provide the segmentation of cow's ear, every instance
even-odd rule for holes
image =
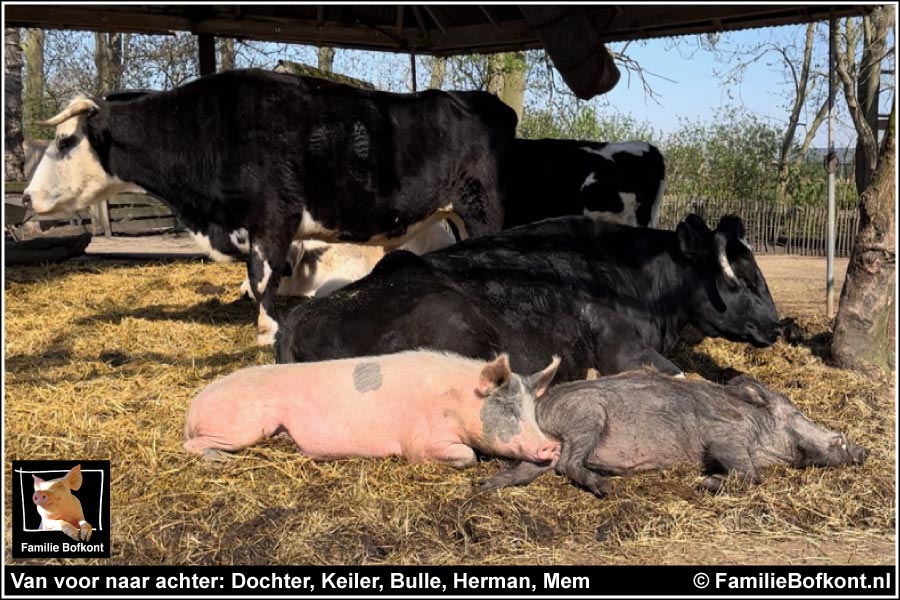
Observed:
[[[694,214],[690,214],[676,226],[676,235],[680,250],[684,256],[692,260],[701,260],[710,256],[712,249],[712,233],[705,223],[702,218]]]
[[[740,217],[736,215],[725,215],[720,218],[716,230],[717,231],[725,234],[727,238],[737,240],[743,239],[745,236],[745,227]]]

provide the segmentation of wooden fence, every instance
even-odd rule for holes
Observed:
[[[748,240],[753,246],[755,252],[761,254],[790,254],[808,256],[826,256],[827,209],[823,206],[794,206],[753,201],[689,198],[666,196],[660,210],[659,228],[674,229],[678,222],[691,213],[699,214],[712,229],[722,215],[731,214],[739,215],[744,223]],[[835,217],[835,256],[846,257],[850,255],[859,225],[859,212],[855,210],[837,210]]]
[[[18,239],[26,239],[49,227],[53,227],[54,235],[66,235],[82,233],[88,231],[94,234],[117,235],[135,235],[156,233],[182,226],[180,221],[165,204],[153,196],[146,194],[127,193],[115,196],[100,205],[81,211],[67,218],[33,216],[26,227],[16,227]],[[26,184],[19,182],[5,182],[4,191],[7,213],[11,213],[15,207],[21,206],[21,193]],[[17,222],[8,215],[6,226],[15,226]]]
[[[747,238],[758,254],[788,254],[808,256],[825,256],[827,215],[825,207],[795,206],[749,201],[689,198],[665,196],[660,212],[659,228],[674,229],[679,221],[692,212],[702,216],[711,228],[723,214],[736,214],[742,218],[747,232]],[[181,227],[181,223],[166,205],[155,198],[145,194],[121,194],[109,200],[106,214],[101,210],[86,211],[66,221],[53,220],[57,236],[87,231],[95,233],[134,235],[162,232],[169,229]],[[836,233],[835,256],[849,257],[859,225],[858,210],[836,210]],[[25,184],[6,183],[6,203],[21,204],[21,189]],[[21,232],[20,239],[30,237],[28,232]]]

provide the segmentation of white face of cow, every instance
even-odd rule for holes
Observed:
[[[98,107],[93,101],[83,96],[78,96],[62,112],[42,124],[56,126],[55,139],[48,147],[23,195],[25,205],[41,215],[68,214],[97,203],[116,193],[141,189],[106,172],[84,133],[84,122]]]

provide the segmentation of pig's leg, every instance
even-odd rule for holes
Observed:
[[[723,472],[713,472],[703,480],[701,485],[710,492],[717,493],[721,488],[727,473],[735,472],[741,480],[755,485],[760,483],[761,479],[746,447],[738,443],[732,442],[715,442],[708,444],[706,451],[706,459],[713,467],[718,466]]]
[[[488,491],[502,487],[513,486],[521,486],[528,485],[543,473],[554,470],[551,464],[541,465],[525,461],[519,461],[517,464],[500,469],[496,474],[479,482],[478,487],[480,491]]]
[[[573,442],[563,437],[560,458],[556,466],[556,472],[565,476],[599,497],[605,496],[609,491],[608,479],[590,469],[594,466],[589,464],[588,460],[600,436],[598,431],[595,436],[587,435],[575,437]]]
[[[80,530],[73,525],[64,520],[44,519],[41,524],[40,529],[50,531],[61,531],[74,540],[78,541],[80,538]]]
[[[79,527],[80,539],[84,541],[88,541],[92,534],[93,529],[91,525],[85,520],[79,520]]]
[[[461,443],[451,444],[435,452],[432,457],[434,460],[445,463],[458,469],[468,468],[476,464],[477,458],[474,450],[470,447]]]

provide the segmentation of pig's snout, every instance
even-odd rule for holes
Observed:
[[[554,463],[559,459],[561,448],[561,444],[558,442],[550,442],[538,448],[536,458],[540,461],[550,461]]]
[[[848,448],[848,452],[852,459],[855,464],[863,464],[867,458],[869,454],[869,452],[866,448],[850,443]]]
[[[38,491],[34,493],[32,499],[34,504],[40,506],[44,506],[48,503],[49,495],[43,492]]]

